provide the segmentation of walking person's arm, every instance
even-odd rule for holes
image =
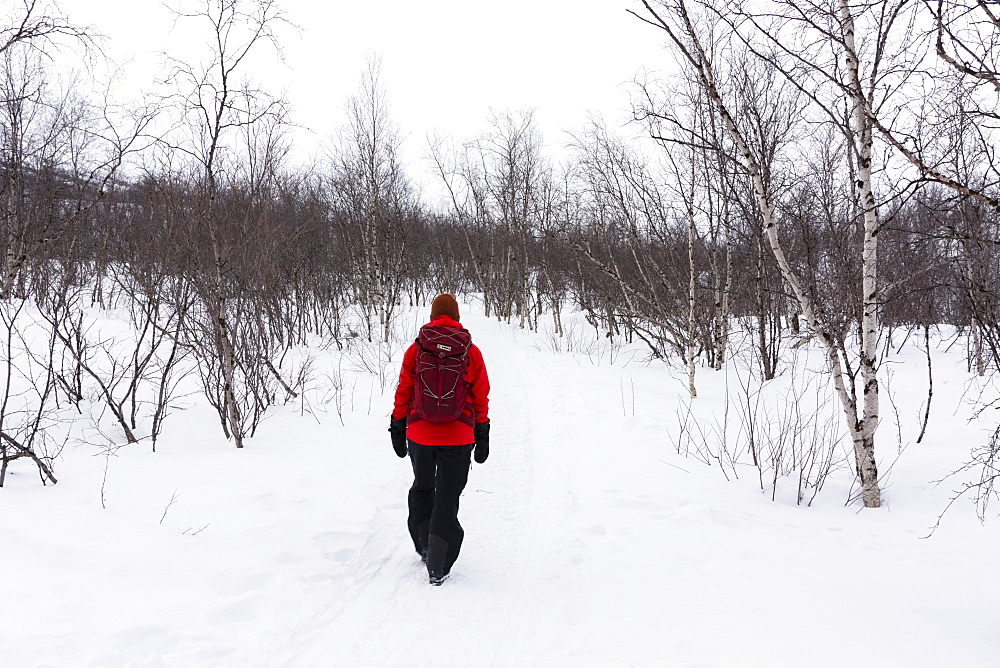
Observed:
[[[475,414],[474,438],[475,444],[474,458],[477,463],[481,464],[485,462],[489,455],[489,441],[490,421],[488,411],[489,402],[488,398],[490,387],[487,370],[480,350],[475,345],[470,350],[470,386],[469,390],[470,398]]]
[[[411,345],[404,355],[403,362],[395,394],[394,403],[389,429],[394,452],[401,458],[406,457],[407,453],[406,434],[406,420],[413,397],[414,387],[415,346]]]

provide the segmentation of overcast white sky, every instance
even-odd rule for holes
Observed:
[[[657,32],[625,11],[640,6],[635,0],[512,0],[490,3],[461,0],[280,0],[282,9],[302,31],[282,30],[285,66],[273,67],[273,56],[255,65],[254,72],[271,90],[285,89],[297,122],[310,128],[315,134],[297,136],[300,151],[309,152],[342,121],[344,100],[356,90],[369,53],[379,54],[393,115],[407,138],[403,155],[410,163],[425,153],[427,132],[437,129],[460,140],[486,130],[489,109],[534,107],[547,142],[554,147],[566,142],[561,130],[580,128],[588,111],[601,112],[610,124],[628,117],[628,84],[641,68],[668,69]],[[135,89],[151,90],[164,51],[181,58],[198,52],[207,35],[192,34],[190,22],[174,26],[169,6],[176,6],[175,0],[58,0],[60,6],[75,22],[94,25],[109,38],[108,53],[117,61],[129,60],[128,85]]]

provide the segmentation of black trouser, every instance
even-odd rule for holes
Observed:
[[[467,483],[473,445],[427,446],[408,441],[408,449],[414,474],[414,481],[408,493],[408,527],[417,552],[425,555],[429,574],[436,577],[447,575],[458,556],[464,536],[464,532],[458,520],[459,498]]]

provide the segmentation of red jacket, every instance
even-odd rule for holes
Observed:
[[[441,424],[430,423],[424,420],[417,420],[407,426],[407,438],[418,444],[427,445],[462,445],[474,443],[473,428],[458,420]],[[476,345],[472,343],[468,354],[469,358],[468,369],[465,378],[469,388],[469,399],[474,410],[475,423],[484,423],[488,421],[488,405],[489,381],[481,352]],[[417,343],[412,343],[405,353],[396,391],[392,416],[393,420],[403,419],[409,415],[414,392],[414,382],[417,351]],[[440,315],[427,324],[461,328],[461,324],[446,315]]]

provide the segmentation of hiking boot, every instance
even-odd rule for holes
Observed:
[[[448,574],[442,575],[433,575],[433,574],[429,576],[429,583],[435,586],[439,586],[448,578]]]

